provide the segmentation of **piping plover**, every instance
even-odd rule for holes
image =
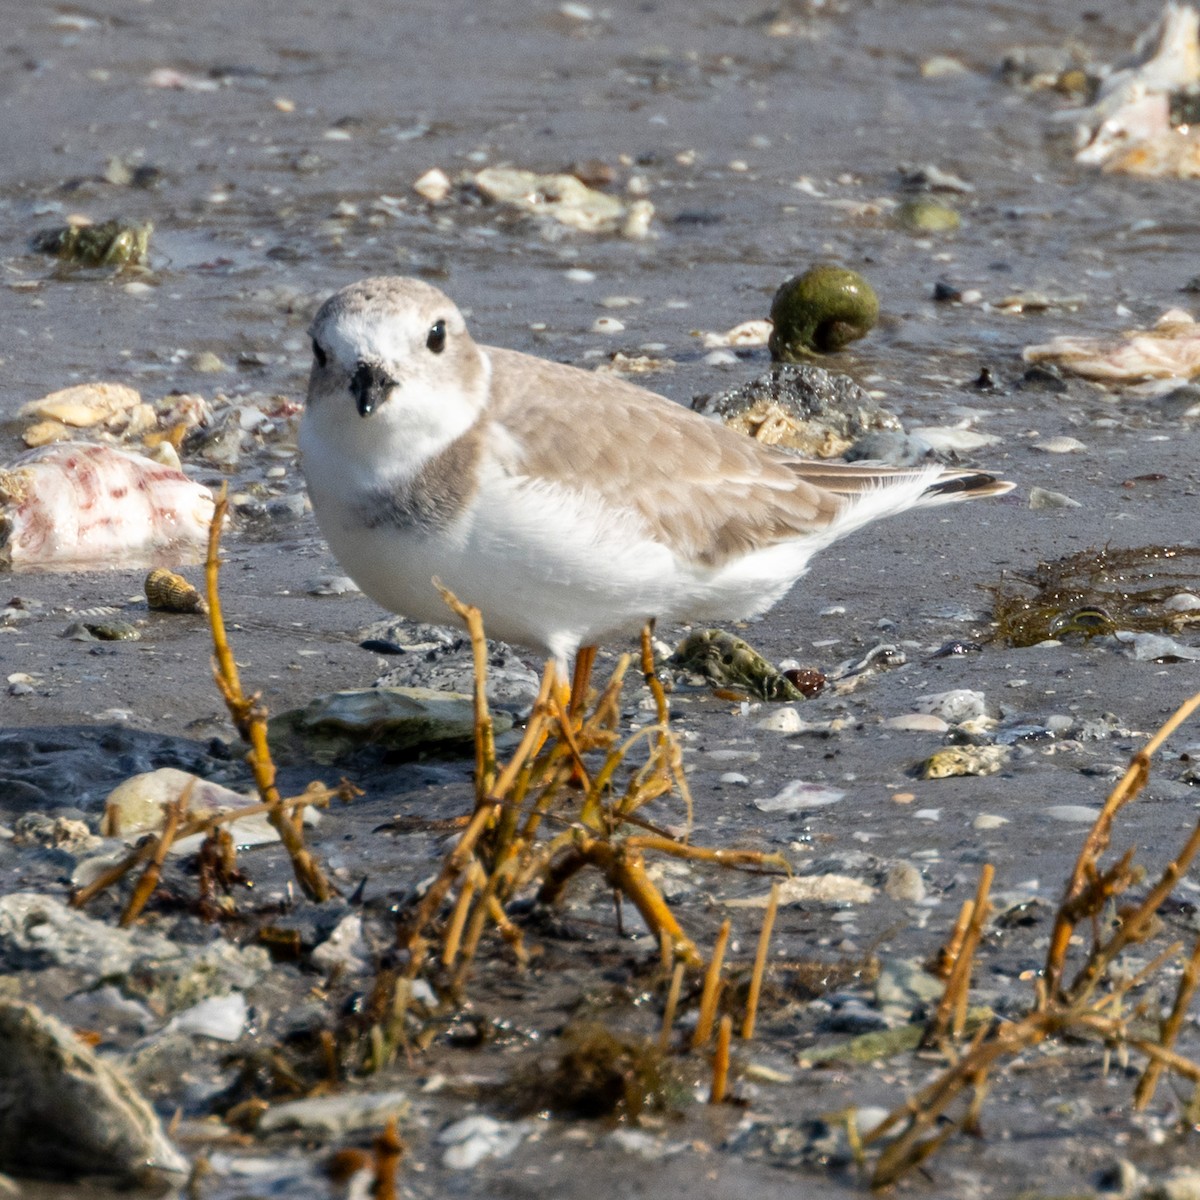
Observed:
[[[436,576],[463,601],[480,607],[488,635],[552,654],[561,671],[580,648],[634,634],[650,619],[707,620],[746,618],[769,610],[805,571],[813,554],[868,522],[912,507],[1003,493],[1013,485],[987,474],[932,466],[906,470],[802,460],[777,451],[621,379],[474,342],[456,305],[439,290],[417,279],[381,276],[347,286],[322,305],[310,328],[314,357],[300,437],[304,473],[318,523],[340,563],[368,595],[390,610],[418,620],[445,624],[449,614],[431,581]]]

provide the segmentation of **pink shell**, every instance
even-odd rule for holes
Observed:
[[[143,456],[106,445],[64,442],[42,447],[18,458],[9,469],[0,470],[0,560],[16,569],[46,567],[133,567],[166,557],[196,560],[205,545],[215,503],[210,491],[175,469],[155,462]]]

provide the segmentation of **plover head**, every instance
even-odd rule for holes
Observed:
[[[489,362],[470,336],[461,312],[442,292],[418,280],[406,278],[371,278],[351,285],[334,294],[319,310],[310,327],[313,355],[308,394],[308,421],[314,422],[321,437],[359,452],[366,445],[386,446],[416,458],[428,457],[462,434],[478,417],[487,399]]]

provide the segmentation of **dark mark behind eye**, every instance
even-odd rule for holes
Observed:
[[[327,355],[315,338],[311,340],[314,359],[317,365],[322,368],[326,366],[327,362]]]

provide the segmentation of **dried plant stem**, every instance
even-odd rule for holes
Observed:
[[[194,782],[190,780],[178,798],[171,802],[167,809],[165,823],[146,868],[136,884],[119,921],[121,927],[127,927],[135,922],[157,886],[161,875],[161,869],[187,807],[194,787]]]
[[[389,1116],[383,1131],[376,1138],[374,1144],[374,1178],[371,1194],[374,1200],[397,1200],[396,1175],[405,1147],[398,1134],[396,1116]]]
[[[432,581],[444,601],[466,624],[472,645],[474,689],[473,696],[475,715],[475,781],[477,793],[477,803],[481,803],[493,787],[495,781],[496,763],[494,729],[486,694],[487,664],[487,648],[480,609],[464,604],[436,578]]]
[[[483,874],[482,869],[476,863],[466,871],[444,938],[441,959],[443,965],[449,967],[454,965],[460,947],[462,934],[479,879]]]
[[[70,902],[71,907],[79,909],[83,908],[97,895],[111,886],[140,864],[150,859],[155,853],[159,844],[158,835],[148,835],[120,862],[109,868],[89,884],[81,888],[72,895]]]
[[[969,904],[969,917],[937,1010],[930,1024],[925,1040],[929,1044],[940,1042],[950,1032],[960,1038],[965,1027],[971,972],[978,943],[989,912],[988,895],[994,876],[994,869],[991,864],[985,864],[982,870],[975,898]],[[966,915],[968,906],[964,906],[962,915]]]
[[[251,767],[259,794],[267,808],[267,819],[276,830],[290,858],[297,881],[310,899],[325,901],[335,893],[304,843],[302,832],[283,807],[275,782],[276,771],[267,742],[267,713],[257,694],[247,698],[243,693],[235,660],[226,635],[219,592],[220,538],[228,507],[226,494],[223,487],[210,524],[205,572],[210,625],[214,648],[214,677],[240,736],[250,747],[247,759]]]
[[[730,1046],[732,1031],[732,1015],[724,1015],[719,1023],[715,1053],[713,1057],[712,1080],[709,1104],[721,1104],[726,1098],[730,1057]]]
[[[720,927],[714,945],[713,954],[706,971],[701,996],[698,1020],[691,1043],[693,1049],[698,1049],[706,1045],[711,1038],[719,995],[722,965],[731,929],[731,923],[727,918]]]
[[[757,1012],[769,949],[770,940],[778,908],[779,889],[777,884],[773,884],[770,893],[759,936],[754,964],[748,991],[746,1011],[741,1032],[742,1040],[750,1041],[754,1034]]]
[[[677,961],[674,966],[664,1008],[663,1016],[658,1045],[660,1052],[665,1054],[668,1050],[685,972],[686,964],[681,961]]]
[[[1164,1050],[1170,1051],[1176,1040],[1200,979],[1200,938],[1198,938],[1179,981],[1172,1009],[1162,1023],[1159,1043]],[[1134,1093],[1134,1108],[1138,1111],[1144,1110],[1152,1100],[1164,1066],[1163,1060],[1152,1057],[1138,1083]]]
[[[1083,892],[1094,873],[1095,865],[1110,843],[1113,822],[1120,809],[1140,792],[1148,777],[1152,757],[1165,741],[1200,705],[1200,691],[1183,703],[1142,749],[1134,755],[1126,772],[1111,792],[1081,849],[1058,911],[1049,946],[1044,973],[1046,998],[1053,996],[1060,992],[1068,947],[1075,925],[1072,904]],[[1176,862],[1184,863],[1179,869],[1184,871],[1200,845],[1200,827]]]

